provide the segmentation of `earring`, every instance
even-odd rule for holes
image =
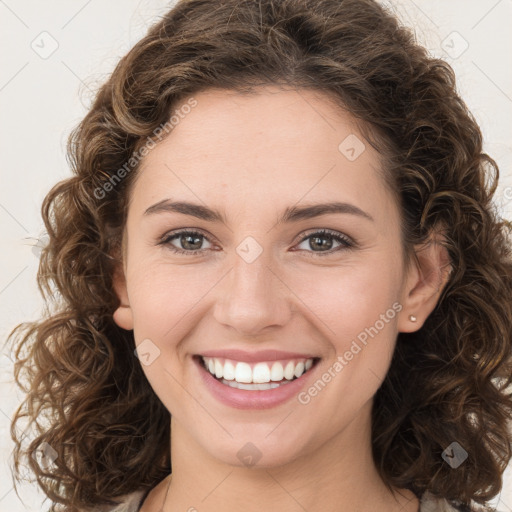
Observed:
[[[417,321],[417,317],[413,315],[409,315],[409,319],[411,322],[415,322]]]

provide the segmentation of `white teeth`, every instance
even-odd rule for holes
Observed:
[[[272,366],[271,373],[270,377],[271,381],[279,381],[283,380],[284,376],[284,372],[282,364],[279,362],[275,362]]]
[[[239,362],[236,364],[235,375],[235,381],[242,383],[252,383],[252,371],[250,365],[244,362]]]
[[[222,378],[223,376],[223,366],[220,362],[219,360],[215,360],[215,374],[217,378]]]
[[[296,366],[295,369],[294,374],[296,377],[300,377],[303,373],[305,368],[305,366],[303,362],[299,362]]]
[[[230,381],[235,379],[235,367],[232,362],[228,361],[226,361],[224,365],[223,374],[224,379],[226,380],[230,380]]]
[[[294,365],[293,361],[289,361],[291,362],[288,362],[284,370],[284,378],[286,378],[288,380],[292,380],[294,376],[295,365]]]
[[[264,390],[273,389],[285,384],[290,381],[285,381],[285,383],[279,383],[275,382],[267,383],[259,383],[247,384],[239,383],[235,381],[229,381],[224,379],[220,379],[222,383],[234,388],[248,390]]]
[[[313,366],[313,359],[293,360],[288,361],[283,368],[283,363],[279,361],[271,362],[261,362],[251,365],[245,362],[238,362],[231,360],[219,358],[202,357],[203,361],[206,367],[212,375],[226,383],[240,383],[246,385],[252,385],[249,387],[242,387],[239,389],[271,389],[278,386],[278,382],[284,381],[285,383],[299,377]],[[263,387],[251,387],[253,385],[266,385]]]
[[[252,371],[252,382],[257,383],[268,383],[270,380],[270,369],[266,363],[257,363]]]

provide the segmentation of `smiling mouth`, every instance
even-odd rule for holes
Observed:
[[[300,358],[252,363],[232,360],[226,358],[208,357],[197,355],[194,357],[204,369],[220,383],[234,388],[246,390],[268,390],[280,387],[300,378],[315,367],[320,358],[316,357],[310,358]]]

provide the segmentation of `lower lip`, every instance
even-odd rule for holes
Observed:
[[[211,374],[205,369],[200,358],[194,357],[193,359],[199,370],[201,378],[213,396],[221,402],[228,406],[240,409],[265,409],[277,406],[287,401],[298,394],[302,388],[306,385],[311,375],[315,369],[318,361],[305,373],[300,377],[278,387],[273,389],[265,390],[245,390],[231,387],[220,382]]]

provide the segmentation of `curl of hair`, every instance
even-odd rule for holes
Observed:
[[[26,395],[12,422],[16,479],[25,456],[42,489],[59,510],[74,511],[115,504],[120,496],[155,485],[171,472],[169,439],[170,415],[151,388],[134,353],[133,333],[119,328],[111,317],[118,305],[111,279],[121,259],[122,237],[130,193],[140,164],[134,157],[168,120],[173,107],[204,89],[217,88],[248,94],[258,92],[258,86],[275,84],[320,92],[357,120],[370,143],[386,154],[386,181],[400,205],[405,255],[442,225],[453,272],[433,312],[419,331],[399,334],[390,370],[376,394],[372,416],[373,456],[385,485],[410,489],[419,497],[427,490],[439,496],[462,503],[484,503],[500,492],[503,472],[511,457],[512,305],[511,225],[499,217],[492,202],[499,174],[497,164],[483,152],[481,131],[457,92],[453,71],[446,62],[430,57],[390,12],[371,0],[182,0],[157,22],[120,62],[97,94],[89,112],[68,138],[68,158],[74,175],[54,186],[43,201],[42,215],[50,241],[41,254],[37,284],[48,305],[41,320],[18,325],[9,336],[15,346],[15,379]],[[441,452],[456,440],[469,456],[455,471],[443,461]],[[58,454],[51,468],[42,468],[30,455],[45,442]],[[30,425],[23,433],[19,423],[25,417]]]

